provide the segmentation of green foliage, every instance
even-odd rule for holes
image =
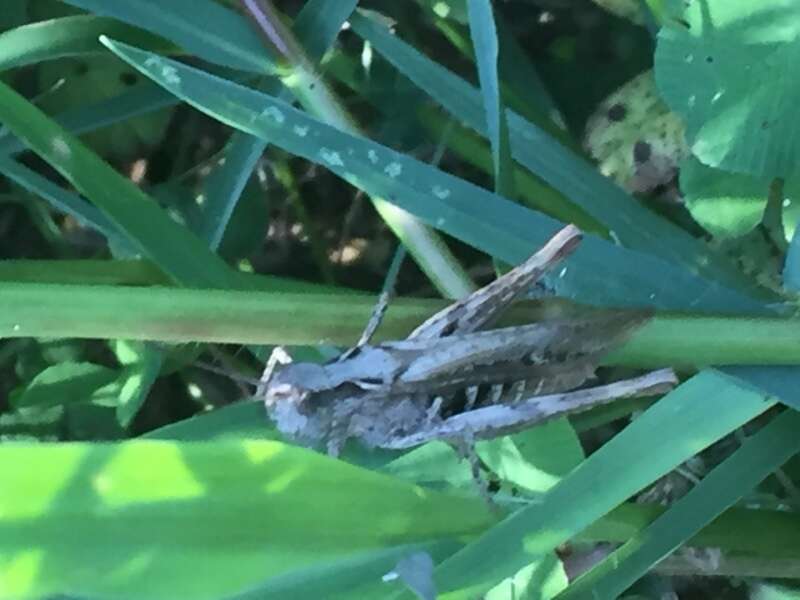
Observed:
[[[753,598],[792,597],[791,584],[799,580],[797,391],[800,340],[794,295],[798,287],[796,80],[797,4],[788,0],[596,2],[629,22],[588,3],[458,1],[393,3],[309,0],[297,14],[282,15],[266,0],[260,22],[237,0],[9,1],[0,15],[0,176],[0,337],[0,598],[413,598],[414,591],[383,577],[414,553],[428,553],[434,573],[414,572],[404,580],[436,585],[441,598],[514,598],[653,597],[689,585],[696,597],[722,597],[669,576],[671,567],[728,578]],[[458,451],[436,442],[402,453],[348,446],[339,460],[294,445],[274,431],[248,385],[216,371],[258,379],[270,345],[294,345],[293,355],[316,361],[359,337],[398,239],[421,269],[403,269],[395,281],[402,295],[460,295],[471,289],[477,251],[511,264],[525,259],[568,218],[589,231],[577,253],[544,283],[551,297],[509,311],[508,324],[586,314],[605,306],[654,307],[660,312],[605,362],[598,377],[610,380],[639,368],[679,367],[682,384],[657,401],[631,400],[476,445],[497,506],[488,508]],[[445,301],[416,297],[393,300],[378,339],[400,338]],[[620,546],[600,562],[580,562],[605,544]],[[697,547],[711,547],[718,561],[697,561]],[[655,49],[640,24],[658,35]],[[757,579],[784,578],[786,586]]]

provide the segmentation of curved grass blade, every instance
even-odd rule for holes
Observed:
[[[467,599],[476,597],[541,555],[551,551],[650,483],[667,473],[696,453],[774,405],[774,401],[736,384],[735,380],[713,371],[703,371],[664,397],[544,495],[537,504],[522,509],[506,519],[437,567],[435,577],[443,600]]]
[[[273,57],[270,44],[262,45],[253,27],[244,17],[210,0],[177,0],[166,7],[154,0],[135,0],[129,3],[117,4],[91,0],[74,0],[71,4],[139,26],[164,36],[202,58],[222,65],[279,75],[281,83],[286,85],[308,111],[345,130],[354,130],[353,121],[331,90],[324,85],[302,46],[280,22],[272,22],[269,26],[281,28],[281,34],[291,47],[291,56]],[[472,283],[446,245],[432,230],[405,211],[378,197],[372,197],[373,203],[380,215],[409,250],[417,263],[441,292],[450,297],[460,297],[472,291]],[[309,22],[328,16],[342,17],[349,1],[332,10],[323,3],[311,3],[301,16]],[[311,48],[318,53],[323,43],[331,41],[335,29],[329,21],[319,28]],[[276,70],[275,63],[289,61],[291,68],[282,67]],[[325,9],[318,17],[311,12]],[[214,22],[213,33],[206,25]],[[259,44],[257,51],[253,41]]]
[[[98,42],[98,37],[103,34],[118,36],[130,43],[143,46],[157,52],[172,53],[176,50],[175,46],[161,38],[150,33],[112,19],[100,18],[90,15],[78,15],[23,25],[0,34],[0,71],[40,63],[44,61],[73,56],[83,56],[103,53],[103,48]]]
[[[620,188],[596,171],[592,166],[556,141],[552,136],[510,110],[507,114],[511,149],[514,158],[609,228],[623,244],[635,249],[652,253],[713,278],[718,278],[735,287],[753,292],[756,288],[722,258],[715,255],[706,247],[683,230],[661,218],[636,202]],[[422,55],[383,27],[357,11],[350,19],[354,31],[372,44],[375,50],[455,116],[485,136],[486,128],[482,113],[479,92],[462,79]]]
[[[242,282],[217,255],[213,254],[201,240],[170,219],[156,203],[130,181],[120,175],[73,136],[62,129],[35,107],[7,86],[0,83],[0,120],[29,145],[77,188],[95,203],[117,229],[123,232],[134,250],[150,258],[177,281],[187,285],[214,287],[228,287]]]
[[[0,155],[0,172],[14,182],[30,192],[43,198],[58,211],[72,216],[82,225],[93,229],[104,235],[109,242],[123,251],[134,253],[136,246],[105,214],[78,196],[64,190],[32,170],[13,159]]]
[[[144,0],[129,0],[125,2],[107,2],[103,0],[63,0],[68,4],[96,14],[114,18],[165,37],[193,54],[227,67],[262,74],[274,74],[278,68],[253,27],[245,27],[246,21],[242,16],[218,3],[195,0],[171,0],[167,3]]]
[[[509,263],[519,263],[552,236],[558,225],[555,221],[526,209],[464,181],[369,140],[344,133],[309,116],[276,99],[158,56],[106,39],[105,43],[119,56],[202,111],[241,130],[266,138],[289,152],[321,164],[368,193],[385,198],[427,222]],[[652,256],[621,248],[597,238],[587,237],[568,270],[559,273],[556,291],[604,304],[696,308],[699,302],[706,308],[724,311],[741,310],[766,310],[761,304],[715,282],[702,279],[693,273]]]
[[[470,28],[477,63],[487,131],[491,146],[494,171],[495,184],[494,188],[497,193],[508,198],[514,198],[513,171],[513,162],[510,150],[505,106],[501,97],[498,69],[498,60],[499,48],[492,7],[489,0],[468,0],[468,9]]]
[[[179,100],[160,87],[148,82],[136,86],[122,94],[113,98],[65,112],[55,117],[56,122],[65,129],[76,135],[93,131],[108,125],[178,104]],[[0,136],[0,154],[16,154],[28,149],[18,137],[8,134]]]
[[[769,424],[745,441],[740,448],[711,472],[685,496],[672,505],[662,516],[607,557],[590,571],[580,577],[562,593],[555,597],[560,600],[573,600],[594,595],[605,598],[617,597],[658,562],[693,536],[705,526],[749,492],[770,474],[800,450],[800,437],[796,435],[800,426],[800,413],[790,410],[774,418]]]

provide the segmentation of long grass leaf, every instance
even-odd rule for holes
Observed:
[[[721,278],[729,284],[747,289],[755,289],[722,258],[716,256],[700,242],[681,229],[659,217],[638,203],[584,160],[563,146],[550,135],[510,110],[508,117],[511,148],[514,158],[607,226],[624,245],[675,261],[688,269],[697,270],[714,278]],[[486,125],[482,115],[480,93],[469,84],[441,66],[428,59],[377,23],[357,12],[351,17],[350,22],[356,32],[371,43],[380,54],[454,115],[480,133],[486,134]]]
[[[662,516],[607,557],[590,571],[576,580],[567,590],[556,597],[560,600],[573,600],[594,595],[605,598],[617,597],[658,562],[688,540],[800,450],[800,437],[796,434],[800,426],[800,413],[789,409],[743,443],[742,447],[712,471],[686,495],[669,508]]]
[[[209,251],[205,244],[183,227],[172,221],[156,203],[129,180],[121,176],[77,139],[48,118],[38,109],[6,85],[0,84],[0,120],[47,161],[95,204],[126,238],[136,251],[150,258],[177,281],[189,285],[216,287],[226,287],[234,284],[236,278],[221,259]]]
[[[712,371],[704,371],[686,382],[655,404],[543,496],[540,501],[515,513],[437,567],[435,577],[443,600],[474,598],[523,567],[536,557],[552,550],[637,492],[715,441],[771,407],[774,403],[760,394],[739,386],[733,379]]]
[[[106,39],[106,44],[116,53],[138,69],[203,111],[241,130],[263,137],[290,152],[321,164],[370,194],[386,198],[425,221],[507,262],[516,264],[528,256],[558,228],[557,222],[379,144],[343,132],[319,121],[279,100],[158,56]],[[764,310],[760,303],[712,281],[707,281],[688,271],[652,256],[625,249],[588,235],[568,269],[559,274],[557,289],[564,294],[591,299],[594,303],[690,308],[702,303],[705,308],[721,310]]]

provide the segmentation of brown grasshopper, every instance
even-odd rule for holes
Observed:
[[[277,363],[284,362],[280,351],[273,354],[263,374],[258,394],[263,397],[269,415],[283,434],[306,446],[316,447],[325,444],[330,455],[337,455],[348,438],[355,438],[370,447],[407,448],[435,439],[461,442],[506,434],[560,415],[583,410],[621,397],[664,393],[678,381],[669,368],[632,380],[571,392],[593,375],[600,356],[649,319],[648,311],[603,311],[602,317],[551,319],[534,324],[478,331],[494,322],[504,309],[547,271],[574,251],[582,236],[576,227],[569,225],[558,232],[533,256],[501,277],[429,318],[404,340],[369,344],[388,300],[384,295],[358,344],[327,364],[293,363],[276,370]]]

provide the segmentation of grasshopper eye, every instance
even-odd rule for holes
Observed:
[[[306,391],[290,383],[283,383],[277,382],[270,385],[266,392],[264,400],[266,406],[270,407],[282,403],[290,402],[297,403],[301,402],[307,394]]]

